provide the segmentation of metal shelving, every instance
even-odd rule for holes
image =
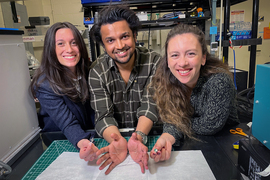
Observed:
[[[251,88],[254,84],[255,73],[256,57],[256,53],[257,45],[262,44],[262,40],[261,38],[257,38],[258,26],[258,20],[259,4],[259,0],[253,0],[253,4],[252,23],[252,39],[234,40],[233,39],[233,43],[236,45],[249,45],[251,46],[250,51],[250,55],[249,72],[248,87]],[[225,0],[224,5],[224,27],[223,32],[228,32],[229,30],[230,16],[230,11],[231,1],[233,0]],[[224,58],[226,63],[228,63],[228,53],[229,41],[229,37],[225,35],[224,34],[223,51],[223,56]]]
[[[158,13],[171,12],[176,12],[180,11],[185,12],[189,12],[196,11],[197,7],[202,7],[205,13],[205,17],[188,17],[189,13],[186,13],[186,18],[176,19],[162,19],[145,21],[141,21],[142,28],[139,30],[144,31],[151,30],[170,29],[174,26],[180,23],[185,23],[199,26],[204,32],[205,26],[205,21],[211,18],[210,8],[209,1],[193,0],[127,0],[129,1],[113,2],[108,2],[92,3],[82,4],[84,9],[84,17],[92,19],[94,16],[95,12],[99,12],[104,6],[120,4],[125,4],[129,6],[133,10],[136,12],[146,12],[150,14]],[[90,38],[90,47],[91,59],[95,59],[100,54],[99,45],[93,43]],[[87,26],[91,29],[91,24]]]

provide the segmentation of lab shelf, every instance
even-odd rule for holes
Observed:
[[[258,45],[262,44],[262,38],[256,38],[258,39],[254,38],[256,39],[248,39],[236,40],[232,40],[232,45],[235,46],[239,46],[254,45]],[[229,47],[230,45],[229,40],[224,40],[226,41],[222,41],[222,46],[225,47]]]
[[[172,18],[174,19],[160,17],[159,19],[153,20],[155,18],[150,17],[151,20],[147,21],[141,21],[142,29],[141,27],[140,31],[145,31],[165,29],[170,29],[174,26],[180,23],[185,23],[199,26],[204,32],[205,26],[205,21],[211,18],[210,7],[209,1],[193,0],[128,0],[130,1],[114,2],[108,2],[92,3],[82,4],[84,11],[84,18],[91,19],[94,17],[95,12],[99,12],[103,8],[106,6],[111,5],[123,4],[127,5],[131,9],[136,12],[146,12],[152,16],[156,16],[155,13],[175,13],[180,11],[185,13],[185,18]],[[94,43],[91,39],[89,39],[91,59],[96,59],[100,54],[99,45]],[[190,14],[192,12],[196,12],[197,7],[202,7],[204,11],[205,17],[191,17]],[[92,24],[87,24],[85,25],[91,28]],[[176,13],[173,17],[177,17]]]

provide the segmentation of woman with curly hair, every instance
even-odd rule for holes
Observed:
[[[236,90],[234,86],[231,73],[228,69],[228,66],[218,59],[211,56],[208,52],[204,34],[199,28],[184,24],[180,24],[172,29],[169,33],[165,45],[165,56],[161,61],[156,73],[148,89],[153,93],[153,98],[156,102],[160,117],[163,122],[163,133],[156,143],[149,156],[157,162],[166,160],[170,158],[172,145],[179,145],[183,138],[187,137],[192,139],[196,139],[195,134],[202,135],[213,135],[222,129],[225,124],[235,124],[239,122],[236,107]]]

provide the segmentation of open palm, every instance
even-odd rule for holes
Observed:
[[[112,141],[110,145],[107,146],[102,148],[97,152],[97,156],[102,155],[100,154],[106,153],[100,157],[97,162],[97,165],[99,165],[103,162],[104,162],[100,167],[99,169],[101,170],[105,168],[105,167],[109,165],[109,167],[106,171],[105,173],[106,175],[110,173],[117,165],[124,161],[127,155],[127,143],[126,139],[121,136],[117,136],[119,135],[113,133],[111,136],[114,140]]]
[[[137,139],[137,134],[135,133],[134,132],[128,142],[128,147],[129,153],[131,157],[135,162],[139,164],[141,168],[141,172],[144,173],[146,168],[147,170],[148,168],[148,162],[149,156],[147,152],[148,152],[148,148]]]

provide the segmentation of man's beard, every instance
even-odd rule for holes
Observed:
[[[135,52],[132,52],[129,54],[126,55],[129,56],[126,62],[125,60],[124,62],[119,60],[120,59],[113,59],[116,63],[123,64],[127,64],[131,59],[134,53]]]
[[[116,63],[121,64],[125,64],[129,63],[129,62],[131,59],[135,51],[135,48],[134,51],[129,53],[129,54],[126,55],[129,56],[127,60],[123,62],[123,61],[120,60],[123,58],[117,58],[117,57],[116,55],[116,59],[115,59],[111,57],[114,61]],[[125,50],[127,51],[132,48],[129,48],[131,47],[126,46],[121,50]],[[105,52],[108,54],[106,51]]]

